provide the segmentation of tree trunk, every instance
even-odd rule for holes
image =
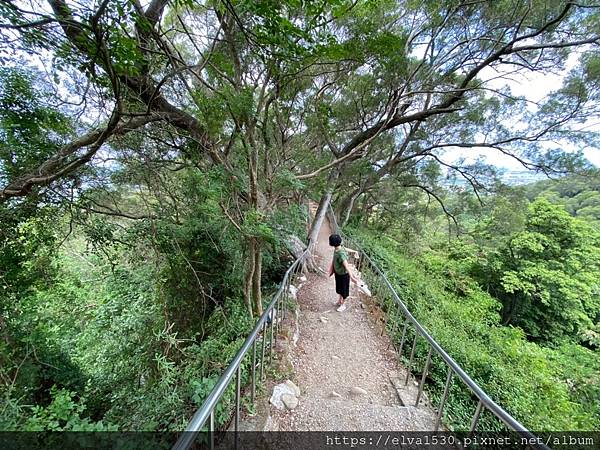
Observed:
[[[261,286],[262,264],[262,255],[260,242],[254,238],[253,254],[254,262],[254,269],[252,283],[252,293],[254,304],[254,310],[256,314],[256,317],[260,317],[263,313],[262,300]]]
[[[288,251],[295,259],[299,259],[303,254],[305,249],[305,245],[300,238],[295,235],[291,235],[285,240],[285,245]]]
[[[357,188],[351,193],[344,197],[340,205],[338,216],[338,220],[339,226],[343,227],[347,224],[354,206],[355,201],[362,192],[360,188]]]
[[[259,149],[253,135],[254,131],[254,125],[248,131],[248,135],[250,146],[247,157],[248,167],[249,171],[250,211],[254,210],[259,217],[261,210],[261,202],[258,200],[265,198],[259,190],[258,179]],[[249,259],[252,263],[254,269],[251,277],[253,309],[258,318],[262,313],[263,309],[262,304],[261,281],[262,269],[262,261],[261,242],[257,237],[250,236],[250,250]]]
[[[244,284],[243,289],[244,301],[249,314],[253,320],[252,291],[255,268],[255,262],[252,248],[252,244],[250,244],[249,247],[246,272],[244,278]]]
[[[311,225],[310,231],[308,237],[308,242],[311,253],[312,252],[317,242],[319,233],[324,219],[327,213],[330,203],[332,195],[332,191],[328,190],[323,195],[320,200],[319,205],[315,214],[315,217]]]
[[[516,300],[513,296],[503,303],[503,306],[501,310],[502,325],[506,326],[510,325],[513,320],[514,315],[516,307]]]
[[[306,262],[306,268],[314,273],[318,270],[318,266],[315,261],[313,255],[316,245],[321,227],[330,205],[334,184],[338,176],[338,170],[334,170],[330,172],[327,182],[326,188],[321,198],[310,229],[308,237],[309,252],[309,256]]]

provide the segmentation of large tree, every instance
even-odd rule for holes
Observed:
[[[579,147],[593,141],[594,133],[583,131],[598,118],[599,73],[598,68],[598,5],[567,2],[423,2],[411,8],[407,3],[387,2],[357,6],[353,14],[338,23],[347,39],[337,47],[340,55],[355,62],[353,70],[345,73],[337,72],[322,82],[317,101],[318,126],[312,129],[324,135],[333,159],[315,171],[299,177],[305,179],[338,164],[348,176],[341,178],[338,208],[342,221],[346,221],[357,198],[376,188],[380,181],[398,174],[415,174],[413,178],[401,177],[405,186],[418,188],[430,193],[432,186],[414,169],[428,168],[427,161],[434,161],[465,179],[475,191],[482,188],[481,165],[456,164],[444,158],[444,149],[480,150],[511,156],[528,168],[551,174],[571,169],[573,160],[561,152],[561,147],[573,144]],[[562,75],[562,85],[553,86],[547,96],[536,102],[530,98],[514,95],[510,88],[525,76],[542,77],[550,73]],[[570,54],[578,62],[573,65],[566,64]]]
[[[481,182],[471,170],[444,160],[443,151],[448,148],[485,148],[513,156],[529,167],[549,171],[559,169],[565,158],[547,143],[555,140],[580,142],[587,136],[573,127],[597,116],[599,20],[598,6],[592,2],[550,1],[433,1],[422,2],[381,0],[345,1],[217,1],[195,2],[154,0],[144,7],[138,1],[106,0],[101,2],[33,1],[23,2],[2,1],[0,30],[4,47],[3,62],[15,66],[17,57],[43,60],[60,109],[74,118],[71,130],[53,138],[54,149],[30,159],[7,176],[8,165],[1,164],[0,202],[16,205],[19,197],[56,190],[58,182],[111,159],[123,160],[122,142],[127,135],[136,136],[140,151],[125,156],[148,163],[143,149],[162,148],[161,159],[202,171],[218,167],[230,181],[229,196],[221,201],[222,211],[244,239],[246,251],[244,292],[249,311],[260,314],[262,249],[270,233],[262,226],[265,215],[302,188],[322,197],[323,212],[332,197],[338,202],[341,218],[347,220],[357,199],[376,189],[381,180],[396,179],[403,187],[420,189],[436,197],[420,168],[429,159],[458,172],[477,190]],[[554,92],[536,105],[493,81],[526,73],[563,72],[569,53],[577,51],[577,62]],[[119,205],[96,205],[96,210],[140,217],[120,211]]]
[[[579,219],[571,217],[564,209],[541,198],[530,204],[526,211],[524,224],[518,229],[507,234],[505,242],[496,249],[488,250],[484,261],[477,267],[476,274],[483,286],[502,302],[502,324],[520,326],[531,339],[545,343],[556,343],[565,339],[584,340],[595,330],[600,314],[600,305],[597,290],[597,281],[600,268],[600,253],[598,249],[599,234],[592,226]],[[504,217],[492,217],[487,227],[490,235],[499,233]]]

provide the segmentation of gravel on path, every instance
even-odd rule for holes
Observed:
[[[350,297],[347,301],[348,310],[337,313],[335,304],[337,300],[333,278],[320,273],[311,273],[298,294],[298,303],[300,311],[300,339],[297,347],[291,351],[291,360],[295,374],[295,383],[302,389],[299,404],[293,411],[273,412],[281,430],[352,430],[356,431],[377,430],[432,430],[435,416],[433,411],[423,405],[418,408],[402,406],[395,389],[390,381],[390,377],[398,377],[402,371],[398,366],[397,358],[387,336],[381,336],[381,328],[367,308],[361,308],[361,295],[355,285],[351,285]],[[315,258],[319,266],[327,273],[334,249],[328,245],[329,223],[324,221],[318,239]]]

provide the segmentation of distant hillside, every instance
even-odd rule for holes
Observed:
[[[548,178],[543,174],[527,170],[507,170],[499,173],[501,180],[505,183],[512,186],[525,185],[545,180]],[[464,178],[459,176],[455,173],[449,173],[446,179],[442,180],[442,185],[449,187],[469,188],[470,184]]]
[[[547,198],[554,203],[563,205],[571,215],[587,219],[596,220],[600,220],[600,170],[597,170],[587,175],[573,175],[562,178],[558,180],[551,180],[545,179],[526,186],[525,192],[530,201],[540,196]]]
[[[501,176],[502,181],[510,185],[523,185],[537,182],[547,180],[547,177],[543,174],[528,170],[511,170],[503,173]]]

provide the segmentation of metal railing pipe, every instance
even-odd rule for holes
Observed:
[[[281,296],[289,278],[293,272],[306,256],[308,252],[308,248],[287,270],[277,292],[255,325],[253,329],[236,355],[217,382],[199,410],[194,415],[174,446],[172,450],[185,450],[191,446],[197,435],[210,417],[212,423],[214,416],[214,409],[227,388],[246,354],[259,334],[261,330],[266,324],[277,300]],[[266,343],[266,333],[263,332],[263,344]],[[261,365],[264,360],[264,345],[263,348],[263,359]]]
[[[417,397],[415,402],[415,406],[418,406],[422,395],[426,378],[431,360],[432,352],[432,347],[429,347],[429,349],[425,365],[423,371]]]
[[[509,428],[525,435],[530,438],[535,438],[534,434],[529,431],[488,396],[443,349],[414,317],[402,301],[386,276],[366,253],[357,247],[362,257],[357,265],[364,270],[366,262],[374,275],[379,278],[373,286],[378,296],[382,296],[383,288],[387,288],[393,301],[405,317],[403,331],[398,355],[401,356],[408,324],[412,323],[415,329],[415,337],[413,342],[407,376],[410,374],[417,338],[421,336],[426,340],[430,347],[419,390],[422,390],[433,350],[443,359],[448,368],[448,374],[436,422],[436,430],[441,420],[450,385],[453,375],[457,376],[479,400],[471,426],[473,430],[484,407]],[[236,355],[216,384],[202,406],[194,415],[183,433],[173,448],[175,450],[183,450],[188,448],[204,425],[210,417],[209,429],[211,448],[213,444],[214,416],[214,408],[231,382],[233,375],[238,372],[238,392],[242,360],[252,345],[255,356],[256,350],[256,340],[262,329],[261,380],[263,375],[267,334],[267,320],[271,320],[270,352],[272,356],[273,338],[273,321],[279,319],[275,316],[282,294],[286,295],[292,277],[301,269],[300,265],[309,252],[308,248],[287,270],[277,292]],[[333,230],[343,235],[337,224],[335,216],[330,205],[328,213]],[[239,411],[236,411],[236,430],[238,425]],[[255,357],[253,356],[253,372],[256,370]],[[346,242],[353,242],[345,236]],[[237,394],[236,402],[240,400]]]
[[[410,321],[415,328],[415,333],[422,336],[430,345],[433,349],[444,361],[447,365],[450,371],[456,375],[480,401],[484,407],[488,410],[509,428],[525,435],[530,438],[535,438],[537,437],[490,398],[476,383],[432,337],[410,312],[406,306],[399,297],[397,293],[385,275],[369,256],[365,252],[361,250],[361,254],[369,265],[374,274],[379,276],[391,294],[393,299],[398,305],[406,318],[405,327]],[[353,242],[341,232],[335,223],[335,227],[347,242]],[[335,215],[331,208],[331,216],[335,222]],[[548,448],[545,446],[539,446],[542,448]],[[406,370],[410,371],[410,367]]]
[[[436,352],[469,389],[482,401],[483,405],[507,426],[513,430],[523,433],[531,437],[536,436],[528,430],[489,397],[469,376],[454,360],[451,356],[447,354],[444,350],[430,335],[421,324],[417,321],[404,304],[387,278],[368,256],[369,255],[363,254],[373,269],[384,281],[391,293],[394,299],[398,304],[402,310],[406,318],[412,323],[416,330],[433,348]]]

